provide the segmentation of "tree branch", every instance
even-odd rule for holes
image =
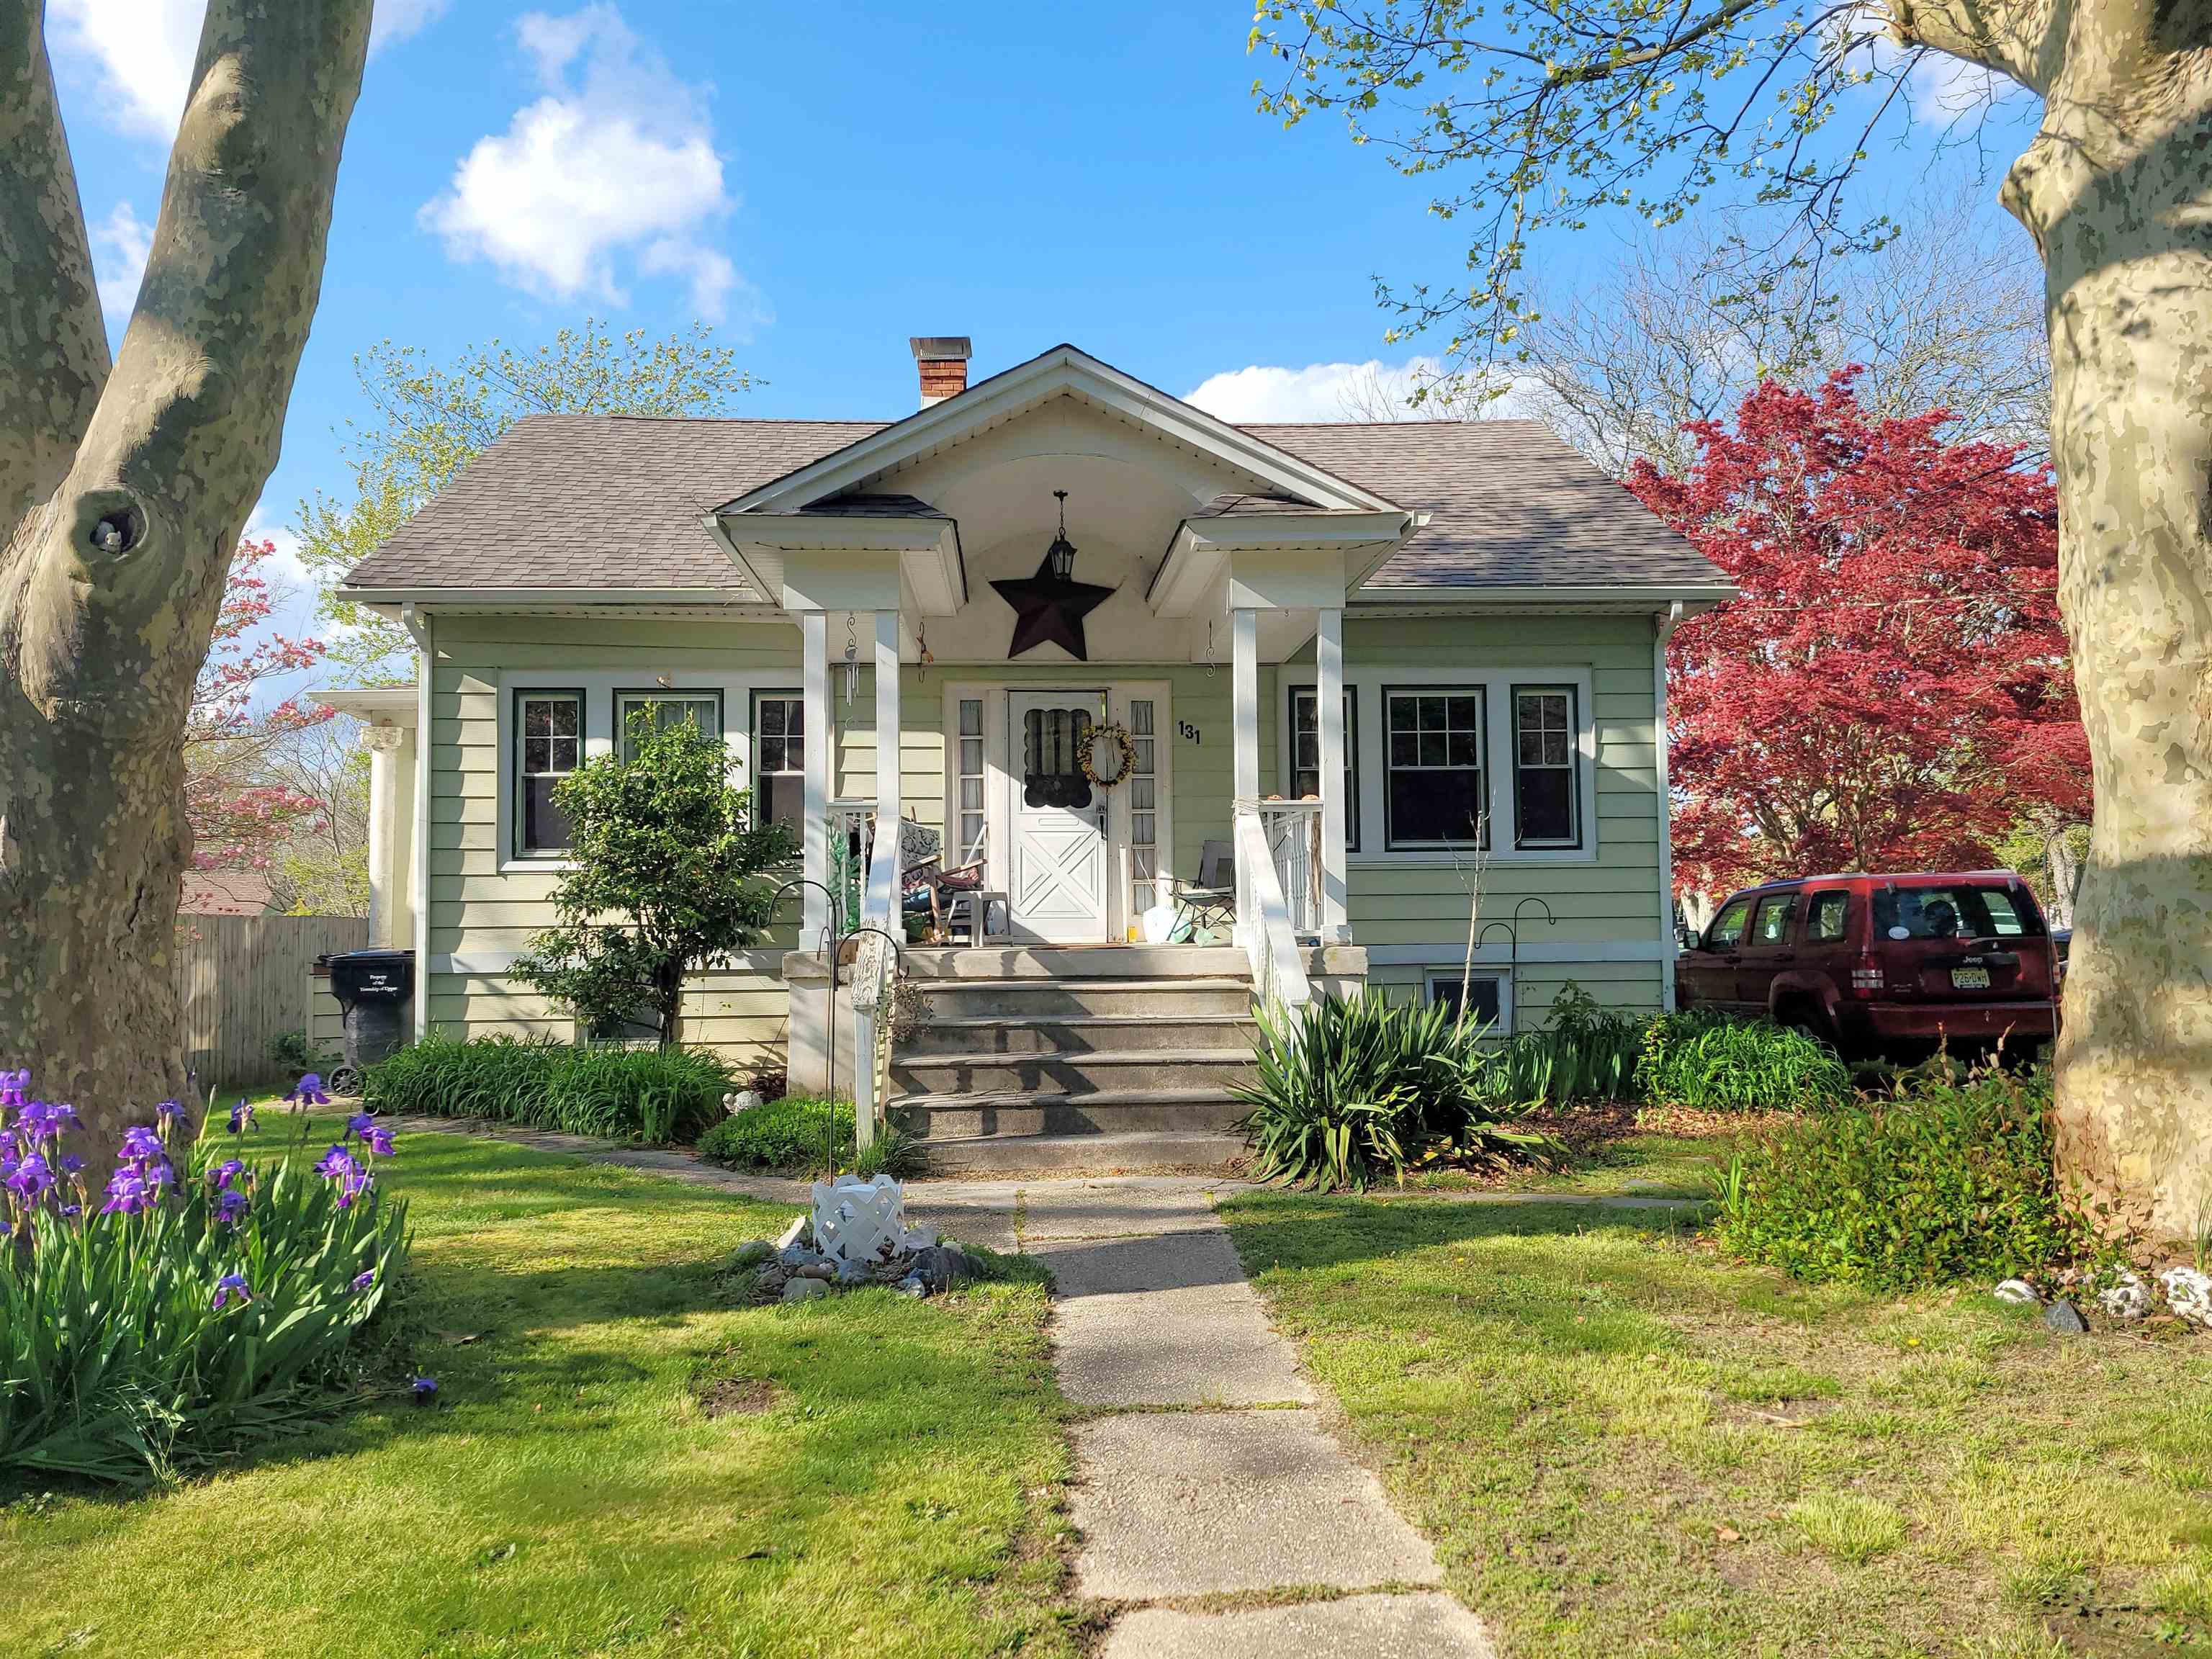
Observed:
[[[61,482],[95,410],[111,362],[80,198],[44,40],[44,0],[0,0],[0,538],[12,532],[31,507],[48,497]]]
[[[1884,0],[1892,38],[1906,46],[1924,46],[2003,74],[2039,94],[2049,88],[2052,67],[2045,62],[2052,22],[2051,0]]]
[[[140,299],[112,374],[42,532],[22,625],[21,681],[35,702],[52,709],[64,702],[179,715],[206,648],[232,550],[277,456],[284,410],[316,306],[342,142],[364,64],[372,0],[210,0]]]

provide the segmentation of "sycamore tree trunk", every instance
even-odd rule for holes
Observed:
[[[2059,1172],[2112,1207],[2116,1221],[2172,1238],[2212,1225],[2212,3],[2083,1],[2071,8],[1982,15],[1985,56],[2045,93],[2042,130],[2006,179],[2004,202],[2035,236],[2045,262],[2053,375],[2053,447],[2061,507],[2060,589],[2093,760],[2095,807],[2091,847],[2077,902],[2064,1030],[2057,1050]]]
[[[43,43],[43,0],[0,0],[0,1065],[31,1066],[40,1096],[76,1103],[104,1154],[118,1127],[184,1089],[173,948],[182,875],[190,858],[180,744],[193,684],[206,656],[232,550],[276,458],[285,406],[317,300],[341,142],[361,82],[372,0],[210,0],[139,301],[112,368],[90,267],[84,223]]]

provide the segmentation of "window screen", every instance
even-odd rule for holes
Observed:
[[[531,691],[516,693],[517,796],[514,840],[517,856],[543,856],[566,851],[572,839],[569,822],[553,799],[554,787],[581,764],[584,696],[579,691]]]
[[[1484,696],[1479,687],[1386,692],[1386,743],[1387,746],[1386,840],[1391,848],[1489,844],[1483,753]]]

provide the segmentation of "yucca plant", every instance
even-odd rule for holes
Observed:
[[[1481,1160],[1540,1155],[1550,1145],[1542,1135],[1510,1127],[1503,1111],[1487,1099],[1481,1079],[1492,1057],[1481,1047],[1482,1026],[1443,1006],[1396,1004],[1377,989],[1346,998],[1316,1000],[1299,1016],[1265,1011],[1255,1049],[1256,1081],[1237,1091],[1252,1109],[1240,1125],[1251,1145],[1258,1178],[1304,1187],[1363,1190],[1384,1176],[1398,1181],[1409,1164],[1439,1146]]]
[[[406,1260],[405,1205],[378,1193],[373,1169],[396,1151],[391,1136],[363,1115],[312,1170],[292,1163],[262,1170],[204,1151],[186,1158],[181,1177],[168,1153],[174,1103],[160,1109],[160,1128],[132,1127],[97,1208],[80,1157],[64,1149],[75,1129],[70,1109],[27,1099],[27,1073],[0,1073],[0,1171],[7,1194],[0,1212],[0,1476],[68,1474],[115,1484],[159,1480],[329,1405],[328,1385],[342,1373],[355,1334],[384,1308]]]

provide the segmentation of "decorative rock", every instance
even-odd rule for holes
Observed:
[[[939,1241],[938,1233],[933,1227],[911,1228],[906,1231],[902,1243],[902,1253],[912,1253],[937,1244]]]
[[[838,1277],[838,1270],[827,1263],[819,1261],[808,1261],[791,1268],[791,1277],[795,1279],[805,1279],[827,1283]]]
[[[2159,1281],[2165,1292],[2169,1307],[2175,1315],[2195,1324],[2212,1329],[2212,1276],[2193,1267],[2174,1267],[2160,1274]]]
[[[801,1240],[808,1236],[810,1218],[803,1215],[795,1218],[775,1242],[778,1251],[787,1251],[799,1245]]]
[[[786,1267],[794,1268],[809,1264],[823,1265],[826,1260],[820,1253],[803,1244],[793,1244],[784,1249],[779,1254],[779,1259]]]
[[[726,1111],[732,1115],[762,1106],[763,1098],[757,1091],[743,1090],[726,1095],[724,1102]]]
[[[2089,1329],[2086,1320],[2077,1307],[2069,1301],[2059,1300],[2052,1303],[2045,1310],[2044,1322],[2048,1328],[2061,1334],[2074,1335],[2086,1334]]]
[[[897,1282],[896,1288],[899,1293],[911,1298],[920,1299],[927,1297],[928,1289],[923,1279],[910,1274]]]
[[[2041,1298],[2031,1285],[2018,1278],[2009,1278],[1995,1286],[1993,1295],[1999,1301],[2015,1305],[2033,1305],[2040,1303]]]
[[[754,1240],[743,1244],[733,1254],[731,1263],[734,1268],[741,1269],[758,1267],[776,1255],[776,1248],[765,1240]]]
[[[841,1261],[835,1264],[835,1278],[839,1284],[859,1284],[866,1282],[870,1276],[869,1269],[865,1263],[851,1261]]]
[[[2152,1298],[2149,1287],[2141,1277],[2132,1272],[2124,1273],[2118,1283],[2103,1290],[2099,1296],[2099,1303],[2106,1315],[2118,1320],[2130,1321],[2145,1318],[2151,1310]]]
[[[795,1303],[824,1297],[830,1293],[830,1285],[823,1280],[810,1277],[796,1277],[788,1281],[782,1289],[780,1298],[786,1303]]]
[[[913,1273],[922,1279],[931,1292],[940,1292],[969,1283],[981,1276],[980,1264],[955,1246],[936,1245],[915,1252]]]

